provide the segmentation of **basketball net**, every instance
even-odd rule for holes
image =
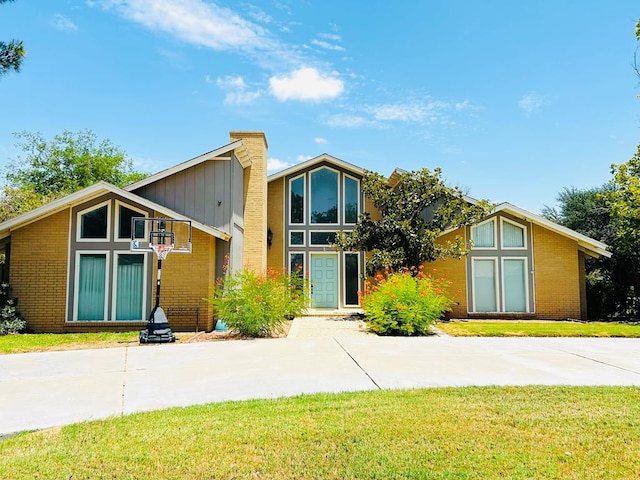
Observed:
[[[174,244],[151,244],[150,246],[156,254],[159,260],[165,260],[168,254],[173,250],[174,246]]]

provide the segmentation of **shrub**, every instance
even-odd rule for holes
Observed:
[[[370,330],[380,335],[402,335],[409,336],[431,334],[430,326],[446,312],[450,310],[453,302],[446,292],[450,282],[443,278],[436,279],[423,273],[423,267],[404,269],[399,272],[391,273],[387,270],[382,274],[377,274],[375,286],[366,282],[365,296],[361,298],[361,304],[365,312],[365,321]]]
[[[16,306],[17,304],[17,300],[10,296],[10,285],[3,281],[0,285],[0,335],[19,333],[26,329],[26,321],[21,318]]]
[[[245,336],[256,337],[268,337],[282,332],[285,320],[301,315],[306,307],[308,296],[307,283],[300,274],[288,275],[285,271],[279,272],[270,271],[265,274],[259,274],[251,270],[245,270],[234,274],[227,274],[224,279],[218,279],[216,287],[211,296],[207,299],[215,308],[217,318],[225,322],[228,327]]]

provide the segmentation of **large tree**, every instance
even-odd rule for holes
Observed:
[[[19,132],[14,135],[21,140],[18,145],[23,153],[9,164],[5,177],[5,184],[0,195],[0,220],[3,221],[50,201],[101,181],[105,181],[118,186],[123,186],[143,178],[145,175],[134,170],[132,162],[120,148],[114,145],[108,140],[98,140],[96,134],[89,130],[75,132],[65,131],[49,140],[45,139],[40,133]]]
[[[22,41],[15,40],[11,40],[7,43],[0,40],[0,76],[3,75],[12,70],[17,72],[20,68],[21,64],[26,52]],[[0,0],[0,4],[9,1],[14,1],[12,0]]]
[[[442,178],[439,168],[432,171],[425,169],[409,172],[396,172],[398,181],[391,185],[378,173],[366,172],[362,182],[362,190],[367,199],[372,203],[381,215],[381,219],[374,219],[369,212],[362,214],[353,232],[338,232],[335,245],[345,250],[364,250],[368,252],[367,270],[370,275],[387,267],[396,269],[407,266],[415,266],[444,257],[462,257],[467,251],[468,247],[460,236],[449,242],[439,242],[438,238],[448,230],[476,223],[490,212],[492,207],[486,201],[470,202],[458,187],[447,187]]]
[[[634,250],[629,250],[626,246],[626,238],[619,236],[619,221],[609,203],[609,199],[617,194],[617,186],[613,183],[607,183],[601,187],[585,189],[567,188],[557,196],[558,207],[544,207],[542,212],[545,217],[562,225],[609,245],[612,254],[611,258],[602,257],[596,258],[587,257],[585,264],[587,279],[587,307],[589,318],[594,319],[637,316],[639,312],[634,295],[640,284],[640,258]]]

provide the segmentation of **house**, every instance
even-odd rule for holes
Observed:
[[[360,190],[364,169],[329,155],[324,154],[267,177],[267,141],[263,132],[230,132],[230,143],[122,188],[101,182],[0,224],[0,247],[6,255],[4,276],[9,281],[30,330],[40,332],[62,332],[136,329],[144,326],[152,306],[157,266],[153,254],[131,250],[132,217],[159,217],[192,222],[191,254],[170,254],[162,265],[162,303],[174,330],[212,329],[215,322],[211,305],[204,300],[227,264],[231,271],[246,268],[262,271],[271,268],[303,269],[312,281],[311,303],[314,308],[332,310],[358,309],[358,291],[363,290],[364,252],[337,252],[330,246],[336,231],[354,229],[359,213],[367,211],[377,215]],[[452,314],[458,317],[495,316],[560,319],[586,317],[584,256],[610,255],[605,245],[505,202],[478,225],[446,233],[442,240],[459,235],[475,244],[467,258],[436,261],[428,267],[447,273],[454,284],[456,305]]]

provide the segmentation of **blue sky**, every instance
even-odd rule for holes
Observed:
[[[396,166],[407,170],[441,167],[448,183],[459,185],[473,197],[509,202],[536,213],[565,187],[588,188],[610,180],[610,164],[628,161],[640,141],[640,88],[631,64],[637,46],[633,30],[640,13],[638,1],[542,0],[528,2],[484,0],[312,1],[264,0],[259,2],[195,0],[18,0],[0,5],[0,40],[23,39],[28,53],[20,73],[0,76],[0,166],[17,157],[15,131],[40,132],[49,138],[65,130],[90,129],[124,149],[139,169],[152,173],[228,143],[229,130],[265,130],[271,166],[281,168],[326,153],[388,176]]]

